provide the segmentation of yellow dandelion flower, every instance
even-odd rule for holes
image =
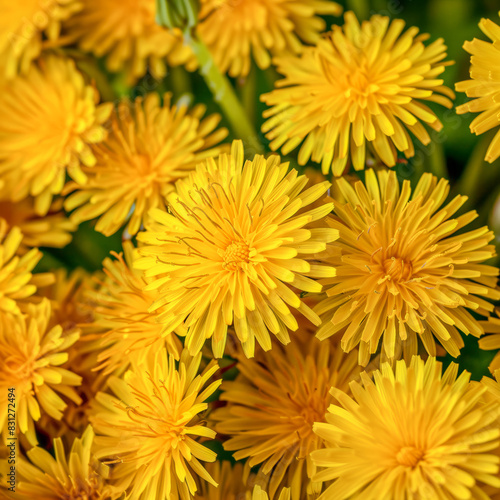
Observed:
[[[82,436],[74,440],[69,453],[66,453],[64,446],[60,438],[54,440],[55,458],[43,448],[35,447],[27,452],[29,461],[22,458],[17,461],[16,468],[17,481],[16,492],[12,497],[21,500],[58,500],[62,499],[69,500],[93,499],[98,500],[114,500],[121,496],[120,491],[108,484],[107,479],[109,475],[108,467],[98,462],[92,455],[92,445],[94,438],[94,433],[90,425],[85,431]]]
[[[36,292],[38,287],[46,286],[53,281],[53,275],[50,273],[44,273],[32,274],[33,269],[37,265],[43,255],[38,249],[34,248],[29,251],[22,256],[18,255],[23,239],[23,235],[18,227],[14,227],[9,230],[7,222],[2,218],[0,218],[0,313],[0,317],[5,313],[16,315],[21,315],[20,304],[25,305],[26,301]]]
[[[63,335],[63,328],[59,325],[48,329],[50,318],[50,300],[44,299],[38,304],[29,304],[26,309],[27,315],[3,319],[0,334],[0,432],[7,437],[7,396],[9,388],[14,388],[16,403],[16,432],[24,434],[31,445],[37,444],[33,422],[40,419],[42,410],[55,420],[60,420],[67,405],[60,395],[70,399],[79,405],[81,401],[73,386],[81,384],[81,378],[72,372],[61,367],[68,359],[67,349],[79,338],[79,331],[68,332]]]
[[[18,2],[12,2],[6,1],[2,3],[2,16],[0,22],[0,59],[3,72],[8,79],[14,77],[18,72],[27,73],[31,62],[40,55],[43,48],[54,43],[59,37],[61,21],[65,20],[80,9],[82,5],[79,0],[22,0]]]
[[[436,355],[435,339],[455,358],[464,344],[459,331],[479,337],[484,333],[483,328],[467,309],[488,317],[494,306],[482,297],[498,301],[500,294],[496,287],[499,269],[481,263],[495,255],[495,247],[488,244],[495,235],[485,227],[454,235],[478,216],[474,210],[452,219],[468,197],[457,196],[443,206],[449,192],[448,182],[425,173],[412,193],[409,181],[405,180],[400,188],[395,171],[366,171],[366,185],[359,181],[353,186],[344,179],[338,179],[337,186],[344,199],[335,200],[334,216],[328,220],[329,225],[339,231],[339,240],[329,248],[326,261],[337,268],[337,276],[322,281],[328,297],[314,308],[324,321],[318,332],[318,338],[323,339],[342,332],[342,348],[348,352],[359,343],[360,363],[365,365],[376,350],[382,337],[382,353],[389,359],[399,359],[403,350],[406,359],[417,353],[418,339],[432,357]]]
[[[166,73],[167,65],[171,66],[186,65],[187,69],[194,70],[197,65],[196,58],[188,46],[183,43],[182,33],[178,29],[171,31],[159,26],[155,19],[156,12],[155,0],[128,1],[116,0],[86,0],[83,5],[83,9],[67,21],[64,26],[65,32],[69,38],[77,42],[81,50],[92,53],[98,57],[106,57],[107,68],[112,72],[125,70],[129,85],[149,71],[155,79],[161,79]]]
[[[93,369],[103,370],[106,375],[118,368],[126,368],[133,358],[138,365],[144,362],[149,353],[164,348],[178,361],[183,346],[173,331],[166,329],[157,320],[158,313],[148,311],[149,307],[159,298],[156,290],[149,291],[145,290],[149,282],[145,280],[140,271],[132,269],[132,255],[133,247],[130,241],[123,244],[124,255],[112,252],[116,260],[106,258],[103,263],[104,272],[107,277],[91,296],[95,304],[93,310],[96,320],[84,327],[84,333],[89,330],[89,338],[94,339],[99,346],[100,351],[97,358],[98,363]],[[182,333],[182,328],[177,328]]]
[[[167,194],[172,191],[174,182],[185,175],[204,159],[217,155],[226,148],[218,144],[228,135],[225,128],[216,129],[221,117],[215,114],[202,119],[205,109],[204,105],[199,105],[190,110],[184,105],[170,105],[171,96],[166,93],[162,107],[158,94],[154,93],[143,98],[137,98],[133,105],[128,102],[121,103],[112,118],[111,132],[106,140],[92,149],[97,160],[94,166],[82,169],[89,179],[83,186],[75,182],[68,184],[65,193],[77,190],[66,199],[65,207],[68,211],[80,206],[71,216],[76,223],[99,217],[95,229],[108,236],[116,232],[130,218],[127,229],[131,235],[137,233],[150,208],[165,208]]]
[[[458,365],[452,363],[442,376],[440,363],[431,357],[426,362],[415,356],[408,368],[403,360],[397,362],[394,372],[387,362],[375,373],[373,381],[363,372],[362,383],[351,382],[352,398],[337,388],[332,388],[332,394],[342,406],[330,405],[326,423],[315,423],[314,431],[330,445],[326,448],[312,452],[312,461],[324,469],[315,476],[316,481],[335,480],[323,493],[319,500],[353,499],[374,500],[393,498],[474,499],[487,498],[478,481],[500,488],[498,472],[500,458],[494,454],[499,444],[500,429],[493,424],[500,414],[499,402],[484,403],[482,399],[487,387],[469,382],[470,374],[464,371],[457,379]]]
[[[425,34],[418,35],[418,28],[413,27],[403,33],[404,21],[376,15],[360,25],[352,11],[345,15],[345,26],[334,26],[332,31],[313,48],[307,48],[300,57],[282,57],[276,59],[277,69],[285,78],[277,82],[277,89],[262,96],[262,100],[271,107],[263,114],[268,119],[261,128],[271,142],[271,149],[287,154],[301,145],[298,157],[299,164],[304,165],[311,159],[320,164],[325,174],[331,169],[336,176],[342,175],[350,159],[356,170],[364,169],[366,162],[366,147],[382,163],[391,167],[396,164],[398,151],[403,152],[407,158],[414,155],[414,147],[410,132],[425,146],[431,139],[422,122],[438,132],[443,127],[437,116],[425,103],[431,101],[451,109],[454,94],[438,77],[450,63],[442,61],[446,56],[446,48],[441,38],[428,45],[422,43],[430,37]]]
[[[44,216],[49,210],[53,196],[62,192],[67,172],[77,182],[84,183],[86,179],[79,164],[91,166],[96,162],[89,145],[104,140],[105,130],[102,124],[108,118],[112,107],[111,103],[97,105],[98,94],[95,88],[86,84],[83,77],[77,70],[73,61],[49,55],[36,65],[31,66],[26,76],[20,76],[3,88],[0,94],[0,114],[3,118],[0,124],[0,175],[5,182],[2,197],[17,202],[31,195],[35,197],[35,212]]]
[[[299,54],[302,50],[302,43],[314,44],[319,41],[321,32],[325,31],[326,23],[319,15],[341,15],[342,7],[335,2],[322,0],[272,0],[264,2],[260,0],[202,0],[198,29],[200,36],[207,45],[214,56],[216,63],[222,72],[228,72],[231,77],[245,77],[250,71],[252,57],[261,69],[267,69],[271,63],[271,56],[286,53]]]
[[[463,48],[471,54],[470,79],[455,84],[456,91],[463,92],[473,100],[456,107],[457,114],[470,113],[481,113],[470,123],[470,129],[472,133],[479,135],[498,126],[500,122],[499,116],[500,112],[500,72],[496,69],[498,59],[500,55],[500,26],[488,19],[482,19],[479,24],[481,30],[492,42],[475,39],[465,42]],[[500,156],[500,129],[495,135],[486,152],[485,160],[492,163]]]
[[[207,409],[206,399],[217,389],[221,381],[216,381],[205,387],[218,368],[214,360],[198,375],[202,354],[192,357],[184,350],[177,367],[173,356],[168,357],[165,348],[151,353],[145,363],[126,372],[123,378],[112,376],[108,379],[108,385],[114,394],[99,393],[96,397],[91,421],[98,436],[96,442],[97,458],[107,458],[115,465],[113,471],[113,485],[127,493],[127,497],[139,500],[153,499],[158,500],[191,499],[197,489],[193,473],[216,485],[201,463],[215,461],[217,455],[199,442],[200,438],[214,439],[216,433],[204,425],[203,414]]]
[[[234,451],[235,460],[248,459],[248,467],[260,466],[258,473],[271,476],[268,489],[272,498],[282,486],[292,485],[292,498],[297,500],[307,497],[306,492],[312,493],[321,491],[321,485],[310,481],[316,470],[310,458],[311,451],[322,448],[322,441],[313,432],[313,422],[325,422],[325,415],[332,398],[328,392],[333,385],[347,392],[349,382],[359,374],[356,351],[346,355],[341,349],[328,342],[320,342],[308,331],[298,331],[293,335],[291,343],[286,346],[275,345],[271,351],[258,355],[253,359],[241,358],[237,364],[239,374],[234,381],[224,381],[220,401],[228,401],[227,406],[215,410],[211,417],[217,422],[216,432],[230,437],[224,444],[225,450]]]
[[[138,240],[144,242],[134,266],[145,270],[145,276],[152,279],[147,289],[157,289],[160,296],[150,309],[160,311],[158,318],[168,328],[173,329],[184,322],[187,329],[186,345],[193,354],[201,349],[206,338],[212,338],[212,348],[216,357],[221,357],[224,351],[228,326],[232,324],[247,356],[253,356],[255,340],[267,351],[271,348],[270,331],[284,343],[289,341],[288,329],[297,330],[298,324],[288,306],[299,310],[317,325],[320,320],[289,286],[316,294],[322,288],[313,278],[334,276],[335,269],[307,262],[311,255],[324,250],[327,243],[337,239],[337,230],[327,228],[308,228],[308,224],[329,214],[333,204],[326,204],[298,215],[298,210],[311,204],[328,189],[328,181],[303,191],[308,179],[291,169],[274,154],[267,159],[257,154],[252,161],[244,162],[242,141],[234,141],[230,155],[222,154],[217,161],[209,159],[186,178],[176,182],[176,193],[170,197],[169,213],[158,210],[151,210],[152,223],[146,226],[148,230],[138,235]]]
[[[67,245],[71,241],[72,237],[71,233],[77,229],[77,225],[68,218],[64,213],[62,209],[63,201],[62,199],[55,200],[51,205],[46,215],[41,216],[36,213],[34,205],[34,200],[29,197],[16,203],[8,200],[0,201],[0,217],[6,221],[9,227],[17,226],[21,231],[23,238],[18,250],[18,254],[25,254],[30,248],[39,247],[50,247],[61,248]]]

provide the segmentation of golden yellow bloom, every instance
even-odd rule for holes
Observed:
[[[44,216],[49,210],[53,196],[62,192],[67,172],[76,182],[84,183],[86,178],[80,167],[81,163],[88,166],[94,165],[96,159],[88,145],[102,141],[105,137],[105,130],[102,124],[108,117],[112,107],[111,103],[96,105],[99,97],[95,88],[86,84],[83,77],[76,69],[73,61],[49,55],[37,64],[31,66],[26,76],[19,76],[0,91],[0,175],[5,182],[2,197],[17,202],[30,195],[36,197],[35,212]]]
[[[321,32],[325,31],[326,23],[318,15],[341,15],[342,7],[333,1],[317,0],[237,0],[202,0],[198,32],[213,54],[216,62],[221,71],[233,77],[246,76],[250,71],[252,56],[259,68],[264,69],[270,66],[272,56],[289,52],[296,55],[303,50],[302,42],[314,44],[319,41]]]
[[[7,78],[13,78],[18,72],[27,73],[32,60],[38,57],[45,46],[53,44],[59,36],[61,22],[80,9],[82,5],[79,0],[21,0],[16,2],[6,1],[2,2],[2,15],[0,21],[0,58],[2,70]]]
[[[155,79],[161,79],[166,73],[166,66],[186,65],[190,71],[196,68],[196,59],[190,49],[184,44],[180,30],[170,31],[156,24],[155,17],[156,13],[155,0],[85,0],[82,10],[67,21],[64,26],[67,36],[78,43],[81,50],[92,53],[98,57],[106,57],[107,68],[113,73],[125,69],[129,85],[149,71]]]
[[[216,431],[230,438],[223,444],[226,450],[235,451],[233,456],[237,460],[249,458],[248,467],[260,466],[259,475],[270,475],[269,490],[271,497],[283,486],[292,485],[292,498],[298,500],[306,498],[307,492],[321,492],[321,484],[309,481],[316,471],[309,455],[312,451],[322,447],[322,441],[313,431],[313,422],[324,422],[327,409],[332,400],[329,391],[332,386],[348,391],[348,383],[359,374],[356,351],[346,354],[338,347],[329,342],[320,342],[310,332],[299,330],[292,337],[291,343],[286,346],[274,345],[271,351],[264,353],[260,352],[254,359],[241,358],[237,364],[239,374],[234,381],[224,381],[220,401],[228,401],[227,406],[215,410],[212,417],[217,422]]]
[[[132,269],[132,255],[133,247],[130,242],[125,242],[123,246],[125,255],[112,253],[117,260],[106,259],[102,262],[107,279],[103,280],[100,288],[90,295],[96,305],[92,308],[96,320],[83,329],[85,333],[89,329],[89,338],[94,339],[101,349],[94,369],[104,370],[104,374],[108,374],[118,368],[126,368],[134,358],[138,366],[144,362],[149,353],[164,348],[178,361],[183,346],[176,334],[157,321],[158,314],[147,310],[159,298],[157,290],[148,291],[144,290],[150,281],[144,279],[140,271]],[[177,328],[182,332],[182,328]]]
[[[425,34],[418,35],[418,28],[412,27],[402,34],[405,23],[401,19],[390,22],[389,18],[377,15],[360,25],[352,11],[345,14],[345,26],[334,26],[332,31],[313,48],[307,48],[300,57],[281,57],[276,60],[278,71],[286,77],[277,83],[277,89],[261,98],[271,107],[263,115],[268,119],[262,127],[273,151],[280,148],[284,155],[301,145],[298,157],[299,164],[304,165],[311,159],[321,164],[325,175],[331,168],[335,176],[342,175],[350,158],[356,170],[365,169],[366,149],[386,166],[396,165],[398,151],[403,152],[407,158],[414,155],[414,147],[409,131],[426,146],[431,139],[422,122],[438,132],[442,127],[441,122],[425,102],[434,102],[451,109],[454,93],[443,85],[443,80],[437,78],[450,63],[442,61],[446,56],[446,48],[441,38],[426,46],[422,43],[430,37]]]
[[[54,440],[55,459],[48,451],[36,446],[27,452],[29,460],[21,459],[17,461],[16,468],[17,479],[16,492],[12,497],[21,500],[80,500],[84,499],[93,500],[113,500],[118,498],[121,492],[107,483],[109,472],[108,467],[98,462],[93,456],[91,451],[94,435],[93,429],[89,426],[80,438],[74,440],[70,451],[66,454],[63,443],[59,437]]]
[[[53,202],[45,216],[41,216],[36,213],[34,206],[34,200],[30,198],[26,198],[16,203],[8,200],[0,201],[0,217],[6,221],[9,227],[18,226],[23,236],[20,246],[17,250],[19,254],[25,254],[30,248],[37,247],[50,247],[61,248],[67,245],[71,241],[72,237],[71,233],[77,229],[77,225],[68,218],[62,210],[63,200],[59,199]]]
[[[359,343],[360,364],[366,364],[371,354],[376,353],[381,337],[383,354],[389,359],[398,359],[403,351],[407,361],[416,353],[419,339],[430,355],[436,356],[435,338],[455,358],[464,344],[459,331],[479,337],[484,333],[483,328],[467,309],[488,317],[494,306],[481,297],[496,300],[500,299],[500,294],[496,287],[499,269],[481,263],[495,255],[495,246],[487,244],[494,238],[493,233],[485,227],[453,236],[478,216],[476,212],[469,212],[452,219],[454,215],[466,201],[467,197],[458,195],[442,208],[449,192],[447,180],[440,180],[428,173],[422,175],[413,193],[409,181],[405,180],[400,188],[395,171],[382,170],[377,172],[366,170],[366,185],[359,181],[353,186],[344,179],[338,179],[337,186],[344,199],[335,200],[334,216],[328,222],[331,227],[339,231],[339,240],[329,248],[326,261],[337,268],[337,276],[322,281],[328,297],[314,309],[325,320],[318,332],[318,338],[323,339],[339,332],[343,334],[341,347],[348,352]]]
[[[40,419],[42,410],[55,420],[60,420],[67,405],[58,393],[80,404],[81,400],[73,387],[81,384],[81,378],[72,372],[61,367],[68,359],[68,349],[80,337],[77,330],[63,334],[63,330],[60,325],[48,328],[50,317],[50,301],[44,298],[38,305],[30,304],[26,305],[26,315],[7,318],[3,318],[0,330],[0,432],[7,437],[7,394],[9,388],[14,388],[16,403],[16,433],[23,433],[31,445],[37,444],[33,422]]]
[[[124,374],[123,378],[112,376],[108,379],[108,385],[114,394],[99,393],[95,400],[95,406],[91,420],[97,435],[102,436],[96,438],[97,458],[107,458],[115,465],[113,471],[113,483],[117,488],[127,491],[127,497],[139,500],[158,500],[191,499],[197,488],[192,472],[215,485],[216,484],[199,461],[214,462],[216,454],[201,444],[199,438],[213,439],[217,433],[204,425],[203,414],[208,406],[205,401],[220,385],[220,379],[204,387],[218,369],[214,360],[198,375],[201,353],[192,358],[185,349],[177,367],[173,356],[168,357],[165,348],[151,353],[145,363],[135,366]]]
[[[167,194],[173,190],[173,185],[176,180],[187,175],[199,163],[205,159],[219,154],[225,147],[218,144],[228,134],[225,128],[216,129],[221,117],[215,114],[202,119],[205,109],[204,105],[199,105],[190,110],[185,106],[170,105],[170,94],[165,94],[163,106],[157,93],[147,95],[146,99],[137,98],[133,106],[128,102],[121,103],[112,118],[112,128],[107,140],[93,148],[97,163],[90,168],[83,169],[88,179],[87,184],[70,183],[65,192],[76,190],[65,202],[65,207],[68,211],[80,206],[71,216],[76,223],[99,217],[95,229],[106,235],[114,234],[130,218],[127,228],[130,234],[136,234],[151,208],[165,208]]]
[[[146,244],[139,248],[139,257],[134,265],[145,270],[145,276],[153,279],[147,290],[158,289],[160,297],[150,309],[160,311],[159,320],[165,324],[165,329],[173,329],[184,322],[187,329],[186,345],[193,354],[201,349],[206,338],[212,338],[212,348],[216,357],[221,357],[224,351],[228,325],[232,324],[247,356],[253,356],[255,340],[267,351],[271,348],[270,331],[283,343],[289,342],[288,329],[297,330],[297,323],[288,306],[299,310],[316,324],[320,321],[289,286],[315,293],[321,291],[321,286],[309,277],[329,277],[335,275],[335,269],[307,262],[311,255],[326,249],[326,243],[337,239],[337,230],[325,228],[308,228],[308,224],[327,215],[332,209],[331,203],[297,215],[298,210],[311,204],[328,189],[328,181],[302,191],[308,179],[292,170],[275,155],[268,158],[256,155],[252,161],[244,162],[242,142],[234,140],[230,155],[222,154],[217,161],[209,159],[186,178],[176,182],[176,193],[170,197],[169,213],[156,209],[151,212],[152,223],[137,238]]]
[[[374,373],[374,382],[365,372],[361,375],[363,383],[351,382],[352,398],[337,388],[332,388],[332,394],[342,406],[330,405],[327,423],[315,423],[314,431],[329,443],[330,447],[312,452],[312,459],[318,466],[326,468],[315,476],[315,481],[336,480],[321,496],[321,500],[361,499],[365,500],[425,498],[440,499],[472,499],[487,498],[479,482],[500,488],[498,473],[500,458],[494,454],[499,444],[500,429],[493,424],[500,414],[499,402],[483,403],[482,398],[487,389],[479,384],[469,382],[470,374],[464,371],[457,379],[458,365],[452,363],[441,376],[441,364],[431,357],[424,363],[422,359],[414,356],[408,369],[403,360],[397,362],[394,372],[388,363],[383,364],[381,370]]]
[[[48,285],[53,281],[53,276],[49,273],[44,273],[32,274],[33,269],[41,259],[42,254],[38,249],[34,248],[29,251],[22,256],[17,255],[21,244],[23,240],[23,235],[18,227],[14,227],[9,230],[7,222],[2,218],[0,218],[0,319],[6,313],[17,315],[21,314],[20,306],[37,291],[37,287]]]
[[[460,92],[465,92],[467,96],[474,99],[466,103],[456,107],[457,114],[462,114],[467,112],[480,113],[470,124],[470,129],[472,133],[479,135],[500,125],[500,74],[497,70],[497,62],[500,55],[500,26],[488,19],[482,19],[479,24],[481,30],[492,42],[475,39],[465,42],[463,48],[472,55],[471,59],[470,74],[471,79],[464,81],[455,84],[455,89]],[[495,135],[486,153],[485,160],[491,163],[500,157],[500,129]]]

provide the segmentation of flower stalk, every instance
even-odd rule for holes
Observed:
[[[191,49],[197,58],[199,66],[199,71],[213,95],[214,99],[221,108],[235,135],[245,141],[246,147],[256,153],[263,152],[256,132],[250,121],[229,80],[218,68],[208,48],[196,34],[195,29],[197,21],[197,14],[198,8],[196,0],[177,0],[173,1],[157,0],[157,23],[170,29],[177,27],[183,30],[185,42]]]

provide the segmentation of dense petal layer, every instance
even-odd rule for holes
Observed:
[[[452,218],[467,199],[459,195],[444,205],[449,191],[448,181],[424,173],[412,193],[409,181],[404,181],[401,189],[395,172],[367,170],[365,184],[359,181],[352,185],[345,179],[339,179],[336,188],[334,216],[328,220],[330,226],[339,231],[340,239],[326,251],[324,259],[338,270],[336,276],[321,281],[328,296],[314,310],[325,320],[318,332],[318,338],[323,339],[337,333],[342,334],[342,347],[348,351],[359,344],[361,364],[366,364],[371,354],[376,352],[381,340],[383,355],[390,360],[405,356],[408,360],[416,353],[419,339],[429,354],[436,355],[435,340],[456,358],[463,344],[459,331],[479,337],[485,332],[469,310],[487,317],[493,310],[493,304],[486,300],[498,300],[500,296],[497,286],[498,269],[482,263],[495,255],[495,248],[490,243],[494,236],[486,227],[455,234],[477,217],[474,211]]]
[[[230,155],[222,154],[218,160],[209,159],[186,178],[176,182],[176,192],[170,196],[168,211],[151,210],[152,221],[137,239],[144,244],[138,248],[138,257],[134,265],[143,271],[150,283],[147,288],[159,290],[159,297],[150,309],[160,312],[158,319],[169,330],[185,322],[187,330],[186,345],[192,353],[199,352],[207,338],[212,338],[212,348],[217,358],[223,356],[228,326],[232,325],[248,356],[253,356],[255,340],[266,350],[271,348],[270,331],[283,343],[289,342],[288,329],[297,330],[297,323],[290,309],[297,309],[318,325],[319,319],[291,287],[315,294],[322,290],[314,276],[334,276],[335,269],[311,264],[314,254],[325,250],[327,243],[337,239],[337,229],[309,227],[310,223],[324,218],[332,209],[331,202],[312,209],[308,207],[326,192],[330,183],[324,182],[304,190],[308,179],[292,170],[275,155],[267,159],[257,154],[252,161],[244,162],[242,142],[235,141]]]
[[[301,57],[285,56],[276,59],[278,71],[286,77],[276,83],[276,90],[260,98],[271,107],[263,114],[268,119],[262,127],[274,150],[281,149],[284,155],[301,145],[298,160],[304,166],[310,159],[321,164],[325,174],[331,169],[336,176],[342,175],[350,160],[356,170],[363,170],[367,161],[367,149],[381,163],[391,167],[396,164],[398,150],[408,158],[414,155],[414,146],[410,133],[425,145],[432,140],[422,122],[438,132],[443,125],[426,103],[432,101],[451,109],[454,94],[439,77],[449,63],[443,61],[446,56],[446,48],[441,38],[428,45],[423,45],[428,35],[418,35],[418,28],[411,28],[403,33],[404,21],[376,15],[360,25],[352,12],[345,14],[345,26],[337,26],[314,47],[305,49]]]

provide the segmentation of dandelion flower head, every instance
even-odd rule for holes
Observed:
[[[499,457],[494,454],[498,447],[500,430],[492,424],[498,417],[500,410],[498,402],[484,403],[482,399],[487,388],[478,383],[469,383],[470,374],[464,371],[457,377],[458,365],[452,363],[443,375],[440,364],[431,356],[426,362],[415,356],[408,367],[403,360],[397,361],[394,369],[386,362],[374,373],[373,380],[364,372],[361,382],[351,382],[352,398],[337,388],[331,390],[341,406],[331,405],[327,417],[327,423],[316,423],[314,427],[316,433],[328,442],[328,448],[312,452],[312,459],[322,470],[314,477],[317,481],[335,480],[321,496],[319,500],[403,498],[425,498],[446,499],[487,498],[479,483],[500,487],[498,472]]]
[[[438,132],[442,127],[441,121],[426,103],[433,102],[451,109],[454,94],[439,77],[450,63],[445,61],[447,49],[441,38],[425,46],[428,35],[418,33],[418,28],[412,27],[404,32],[404,21],[376,15],[360,25],[352,11],[345,14],[345,26],[334,26],[332,31],[314,47],[305,49],[303,55],[276,57],[277,69],[285,78],[277,82],[275,91],[262,95],[262,100],[271,107],[263,115],[268,119],[261,128],[271,142],[271,148],[286,154],[300,146],[298,164],[305,165],[310,159],[321,164],[325,174],[332,170],[335,176],[342,175],[350,160],[356,170],[363,170],[370,156],[390,167],[395,165],[400,151],[408,158],[414,155],[413,135],[426,146],[431,139],[423,123]]]
[[[68,348],[77,341],[79,334],[77,330],[63,334],[63,328],[59,325],[49,328],[50,314],[50,300],[44,299],[38,304],[28,304],[25,315],[7,318],[2,323],[0,334],[0,431],[6,438],[7,428],[7,397],[9,388],[14,388],[16,404],[16,431],[25,435],[31,445],[37,445],[34,422],[40,419],[42,411],[55,420],[60,420],[67,405],[62,396],[80,404],[81,400],[73,387],[81,384],[81,377],[61,366],[68,360]]]
[[[99,94],[93,86],[86,83],[84,77],[76,68],[72,60],[50,55],[30,67],[26,75],[20,76],[3,88],[0,94],[0,114],[3,118],[0,125],[0,176],[6,182],[1,194],[3,200],[7,197],[15,203],[31,195],[35,198],[35,212],[44,216],[50,208],[53,196],[61,193],[68,173],[76,182],[83,183],[87,180],[80,165],[93,166],[96,160],[89,145],[102,141],[107,133],[103,125],[112,110],[112,103],[98,104]]]
[[[479,24],[480,29],[492,42],[476,39],[465,42],[464,49],[471,54],[470,80],[459,82],[454,86],[457,91],[466,93],[467,97],[473,98],[468,102],[455,108],[458,114],[470,112],[479,114],[470,125],[470,129],[474,134],[479,135],[500,125],[500,73],[497,69],[497,62],[500,55],[500,27],[490,19],[482,19]],[[500,131],[498,129],[487,150],[485,160],[491,163],[500,157]]]
[[[203,118],[205,107],[200,104],[191,109],[184,105],[170,105],[171,96],[165,93],[163,106],[157,93],[147,94],[145,99],[137,98],[134,103],[122,102],[112,116],[110,133],[105,141],[94,146],[95,164],[90,167],[84,167],[83,171],[88,179],[85,184],[75,182],[69,183],[64,193],[75,191],[65,200],[65,208],[70,211],[77,207],[70,218],[77,223],[99,217],[95,229],[108,236],[116,232],[128,221],[127,228],[129,234],[133,235],[137,233],[151,208],[165,208],[167,195],[172,191],[175,181],[185,176],[206,158],[217,155],[226,148],[219,143],[228,135],[226,128],[217,128],[221,116],[214,114]]]
[[[487,317],[493,310],[493,304],[484,299],[498,300],[500,296],[496,286],[499,269],[482,263],[496,254],[491,242],[494,234],[486,227],[455,234],[478,216],[474,210],[452,218],[468,198],[458,195],[446,203],[450,187],[445,179],[440,180],[428,173],[423,174],[413,192],[407,179],[400,188],[395,171],[367,169],[365,183],[358,181],[353,186],[341,177],[336,184],[343,198],[335,201],[334,216],[327,220],[330,226],[339,231],[339,241],[329,247],[326,261],[337,268],[337,276],[321,281],[328,297],[314,308],[324,321],[317,334],[321,340],[338,333],[342,335],[342,347],[348,351],[359,344],[360,363],[365,365],[381,343],[384,356],[391,361],[404,355],[408,362],[417,351],[419,339],[430,355],[436,356],[436,340],[454,357],[458,356],[463,343],[460,332],[480,337],[485,331],[469,310]]]
[[[319,15],[339,15],[342,11],[342,7],[333,1],[317,0],[202,0],[198,30],[201,38],[206,43],[213,54],[216,62],[222,72],[228,72],[231,77],[246,77],[251,69],[252,57],[261,70],[270,67],[272,55],[287,53],[297,54],[303,50],[303,43],[314,44],[319,40],[321,32],[325,31],[326,23]]]
[[[124,369],[134,359],[137,364],[142,364],[150,352],[165,348],[178,361],[183,347],[177,335],[158,322],[156,312],[149,312],[150,305],[158,299],[157,290],[145,291],[149,281],[145,280],[141,271],[132,268],[132,257],[133,247],[131,242],[124,242],[124,254],[114,254],[115,259],[106,258],[103,262],[103,267],[106,278],[101,281],[101,285],[95,292],[87,294],[94,302],[93,312],[95,316],[95,320],[84,327],[84,332],[89,331],[89,336],[99,348],[97,363],[94,369],[101,370],[107,375],[117,369]],[[178,331],[183,332],[182,326]]]
[[[317,471],[310,457],[311,451],[322,448],[322,441],[313,431],[313,422],[324,422],[327,409],[333,399],[329,392],[332,386],[348,392],[350,381],[359,376],[356,351],[345,354],[341,348],[328,341],[321,342],[314,338],[314,333],[299,330],[293,334],[291,343],[285,346],[275,344],[269,352],[261,352],[252,359],[241,357],[236,366],[239,374],[234,381],[224,381],[220,401],[227,401],[227,405],[214,411],[212,418],[217,422],[216,431],[230,438],[223,443],[226,450],[233,451],[235,460],[248,459],[248,467],[260,466],[258,476],[270,476],[268,488],[272,498],[282,486],[291,485],[292,499],[310,498],[306,495],[321,492],[321,483],[312,483],[310,479]]]
[[[177,365],[173,356],[168,356],[164,348],[151,354],[145,363],[126,372],[122,378],[112,376],[108,378],[109,393],[100,393],[96,396],[91,418],[91,422],[96,432],[96,457],[114,463],[112,484],[132,498],[143,500],[154,498],[158,500],[176,499],[190,500],[198,488],[193,475],[217,485],[200,462],[214,462],[217,455],[201,443],[200,439],[213,439],[216,433],[204,424],[204,414],[208,406],[206,399],[213,394],[220,384],[220,380],[208,383],[219,367],[213,360],[199,373],[201,354],[192,357],[184,350]]]
[[[151,308],[160,311],[159,320],[172,329],[183,323],[187,329],[186,345],[193,354],[201,349],[206,338],[212,338],[212,348],[216,357],[221,357],[224,351],[228,326],[232,324],[247,356],[253,356],[255,340],[266,350],[271,348],[270,331],[283,343],[289,342],[288,329],[296,330],[298,325],[289,307],[299,310],[314,323],[319,324],[319,319],[289,286],[313,293],[321,292],[321,286],[313,278],[333,276],[335,269],[308,262],[312,255],[325,249],[327,243],[337,238],[337,230],[326,228],[308,228],[309,223],[323,218],[332,210],[331,203],[297,214],[300,209],[309,205],[322,196],[329,187],[328,181],[303,190],[308,181],[273,154],[267,159],[257,154],[252,161],[244,161],[242,142],[234,140],[230,155],[222,154],[217,160],[209,159],[186,178],[177,181],[176,190],[169,199],[169,212],[155,210],[150,213],[154,222],[138,238],[143,245],[139,247],[135,266],[144,270],[147,279],[154,278],[147,289],[158,289],[160,297]]]
[[[148,70],[155,79],[160,79],[165,76],[168,66],[184,65],[192,71],[197,67],[196,59],[190,49],[184,42],[180,30],[169,30],[159,26],[155,21],[156,9],[156,0],[85,0],[82,9],[64,24],[64,32],[70,39],[75,41],[81,50],[92,53],[97,57],[105,57],[107,69],[112,72],[125,71],[127,82],[132,84],[145,75]]]

